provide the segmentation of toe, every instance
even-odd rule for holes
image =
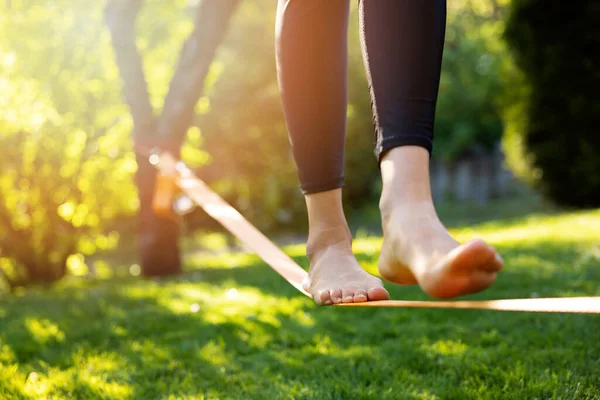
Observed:
[[[500,271],[503,267],[503,262],[501,258],[496,254],[493,254],[489,259],[484,262],[481,263],[481,269],[489,273],[496,273]]]
[[[446,258],[445,263],[448,263],[453,271],[464,270],[462,271],[484,270],[488,270],[493,267],[496,251],[481,239],[474,239],[456,248],[450,252]]]
[[[378,286],[377,286],[368,290],[367,294],[369,302],[370,301],[387,300],[391,297],[390,296],[388,292],[385,288]]]
[[[482,269],[488,272],[493,273],[497,272],[501,270],[503,266],[503,261],[499,254],[493,246],[486,244],[487,248],[487,253],[481,254],[480,261],[481,269]]]
[[[342,301],[345,303],[350,303],[354,301],[354,297],[356,290],[354,289],[350,289],[346,288],[342,290]]]
[[[339,289],[333,289],[335,290],[330,290],[330,297],[334,305],[342,302],[342,291]]]
[[[361,302],[365,302],[369,300],[368,299],[367,291],[363,289],[358,289],[355,293],[353,298],[353,302],[357,303]]]
[[[315,298],[315,302],[319,305],[331,305],[332,303],[329,290],[323,290],[318,292],[317,296]]]
[[[504,262],[501,256],[497,253],[496,253],[494,258],[493,265],[492,263],[494,272],[498,272],[499,271],[503,268],[504,264]]]
[[[480,291],[484,290],[492,285],[495,281],[497,277],[497,273],[492,273],[480,271],[480,272],[470,277],[470,284],[469,286],[470,290],[464,294],[476,293]]]

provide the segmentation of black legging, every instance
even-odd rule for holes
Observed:
[[[347,37],[350,0],[279,0],[277,18],[277,36],[276,45],[278,74],[287,124],[302,190],[306,194],[332,190],[344,185],[344,155],[347,97]],[[375,153],[379,161],[386,151],[397,146],[412,145],[424,147],[431,153],[432,149],[433,129],[445,32],[446,0],[359,0],[360,10],[361,42],[371,95],[376,137]]]

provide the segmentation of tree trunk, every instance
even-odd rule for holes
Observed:
[[[155,189],[156,169],[148,162],[147,157],[137,154],[138,170],[136,178],[140,208],[139,213],[139,230],[138,241],[141,269],[143,276],[164,276],[177,274],[182,271],[180,255],[178,244],[179,232],[179,225],[176,219],[155,214],[152,208],[152,202]]]
[[[106,21],[111,33],[116,59],[124,85],[124,93],[134,121],[134,139],[138,148],[158,147],[178,157],[186,133],[193,119],[195,105],[202,93],[204,82],[215,53],[226,32],[229,20],[240,0],[203,0],[198,7],[193,31],[183,47],[177,68],[172,79],[163,110],[159,118],[155,118],[149,99],[146,80],[143,71],[142,60],[135,43],[135,21],[143,0],[110,0],[106,8]],[[159,216],[152,210],[152,203],[155,192],[156,172],[145,155],[137,154],[138,171],[136,177],[140,207],[139,218],[139,242],[141,270],[144,276],[161,276],[181,273],[181,260],[178,246],[179,226],[175,216]]]

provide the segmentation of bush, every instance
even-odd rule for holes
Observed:
[[[598,131],[598,118],[600,114],[599,80],[600,62],[600,52],[598,26],[600,19],[600,8],[595,0],[583,0],[575,2],[565,2],[557,0],[513,0],[505,34],[522,74],[521,82],[515,85],[518,102],[509,111],[510,122],[504,142],[509,161],[515,171],[538,188],[550,199],[561,205],[580,207],[600,206],[600,135]]]
[[[66,1],[56,8],[46,4],[15,8],[0,14],[0,104],[0,147],[3,151],[0,166],[0,286],[18,287],[36,283],[50,283],[62,277],[69,271],[85,274],[85,255],[115,247],[120,237],[109,229],[114,220],[125,214],[132,215],[137,206],[132,177],[136,166],[128,139],[131,123],[121,102],[118,81],[107,56],[110,44],[102,34],[101,7],[90,8],[88,4],[70,8]]]

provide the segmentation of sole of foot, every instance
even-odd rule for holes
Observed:
[[[429,265],[423,264],[410,266],[397,256],[385,239],[379,264],[379,271],[382,277],[391,282],[404,285],[419,284],[423,291],[432,297],[442,299],[448,299],[479,292],[491,286],[496,279],[498,273],[503,267],[503,261],[494,248],[480,239],[472,240],[451,250],[444,256]]]

